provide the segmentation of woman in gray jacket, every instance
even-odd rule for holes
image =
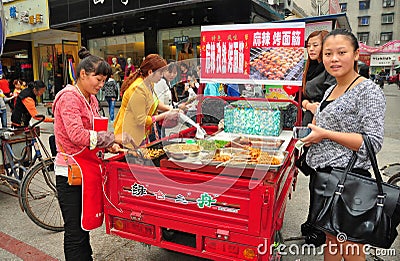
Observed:
[[[308,55],[303,76],[303,97],[302,101],[303,113],[302,125],[305,126],[312,122],[316,110],[323,98],[325,92],[328,88],[336,83],[336,79],[327,72],[322,61],[322,43],[324,38],[329,32],[325,30],[320,31],[314,31],[307,37],[306,46]],[[313,244],[317,246],[322,245],[325,241],[325,234],[321,231],[314,229],[309,222],[309,215],[306,222],[301,225],[301,232],[303,236],[305,236],[306,243]],[[310,196],[310,203],[311,205],[314,199],[313,192],[313,181],[314,175],[307,173],[303,173],[310,176],[309,184]],[[304,151],[303,153],[307,153],[308,147],[304,147]],[[302,172],[306,171],[308,170],[304,170],[304,162]],[[305,154],[301,157],[305,160]]]

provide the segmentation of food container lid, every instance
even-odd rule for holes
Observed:
[[[196,140],[192,139],[188,139],[188,141],[187,139],[185,143],[188,144],[196,144]]]

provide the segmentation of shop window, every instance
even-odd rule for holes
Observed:
[[[381,19],[382,24],[393,24],[394,20],[394,13],[389,13],[391,14],[382,14],[382,21]]]
[[[180,57],[184,57],[184,59],[192,59],[192,61],[190,63],[191,66],[195,66],[198,61],[193,60],[193,59],[200,58],[200,26],[195,26],[193,27],[174,28],[159,30],[158,35],[158,45],[159,53],[162,57],[166,59],[179,60]],[[184,48],[185,44],[189,44],[192,54],[190,55],[180,55],[181,50]]]
[[[370,7],[370,2],[369,0],[367,1],[359,1],[359,9],[362,10],[369,9]]]
[[[383,0],[383,6],[384,8],[389,7],[394,7],[395,5],[395,0]]]
[[[364,16],[362,17],[358,17],[358,25],[361,26],[368,26],[369,24],[370,17],[368,16]]]
[[[383,41],[391,41],[393,38],[393,33],[391,32],[382,32],[380,36],[380,40]]]
[[[102,57],[111,65],[112,63],[112,58],[117,58],[118,63],[123,71],[120,76],[121,80],[123,80],[128,58],[130,58],[131,63],[137,68],[140,64],[145,54],[144,49],[144,33],[137,33],[135,34],[130,34],[117,36],[107,37],[92,39],[88,40],[88,47],[90,52],[95,55]]]
[[[340,3],[340,6],[341,12],[346,12],[347,10],[347,3]]]
[[[357,37],[359,41],[364,43],[365,44],[369,43],[368,42],[369,37],[369,33],[368,32],[364,32],[362,33],[357,33]]]

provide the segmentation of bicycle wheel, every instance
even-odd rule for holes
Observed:
[[[39,226],[45,229],[58,232],[64,230],[63,218],[57,197],[57,192],[55,186],[55,181],[54,164],[53,159],[47,159],[42,162],[40,162],[33,167],[26,175],[22,181],[20,189],[20,199],[22,207],[32,221]]]
[[[400,186],[400,173],[397,173],[395,174],[389,178],[388,182],[387,183],[398,186]]]

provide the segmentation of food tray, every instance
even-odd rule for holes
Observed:
[[[136,164],[148,166],[153,166],[160,167],[160,160],[167,157],[168,156],[164,153],[166,152],[160,153],[158,157],[154,157],[148,158],[146,156],[146,152],[149,150],[155,150],[162,149],[162,144],[157,142],[157,143],[152,144],[149,146],[147,146],[139,148],[144,156],[144,158],[140,157],[137,153],[132,153],[128,152],[125,154],[126,160],[128,163],[132,164]]]
[[[229,161],[224,164],[220,164],[224,162],[212,160],[207,163],[210,165],[221,166],[238,167],[242,168],[243,167],[250,168],[255,169],[253,168],[262,169],[277,169],[281,167],[284,163],[286,160],[288,153],[287,151],[264,151],[280,160],[280,163],[275,165],[269,164],[262,164],[253,162],[245,161],[243,157],[242,156],[244,152],[245,154],[245,150],[238,148],[225,148],[217,150],[217,153],[229,155],[233,156],[235,155],[239,155],[239,161]],[[206,163],[203,160],[202,163]]]
[[[286,140],[281,139],[267,138],[263,138],[249,137],[239,136],[232,140],[233,141],[229,143],[225,146],[228,147],[235,147],[250,146],[255,148],[259,148],[263,151],[279,150],[282,145],[285,141]]]

